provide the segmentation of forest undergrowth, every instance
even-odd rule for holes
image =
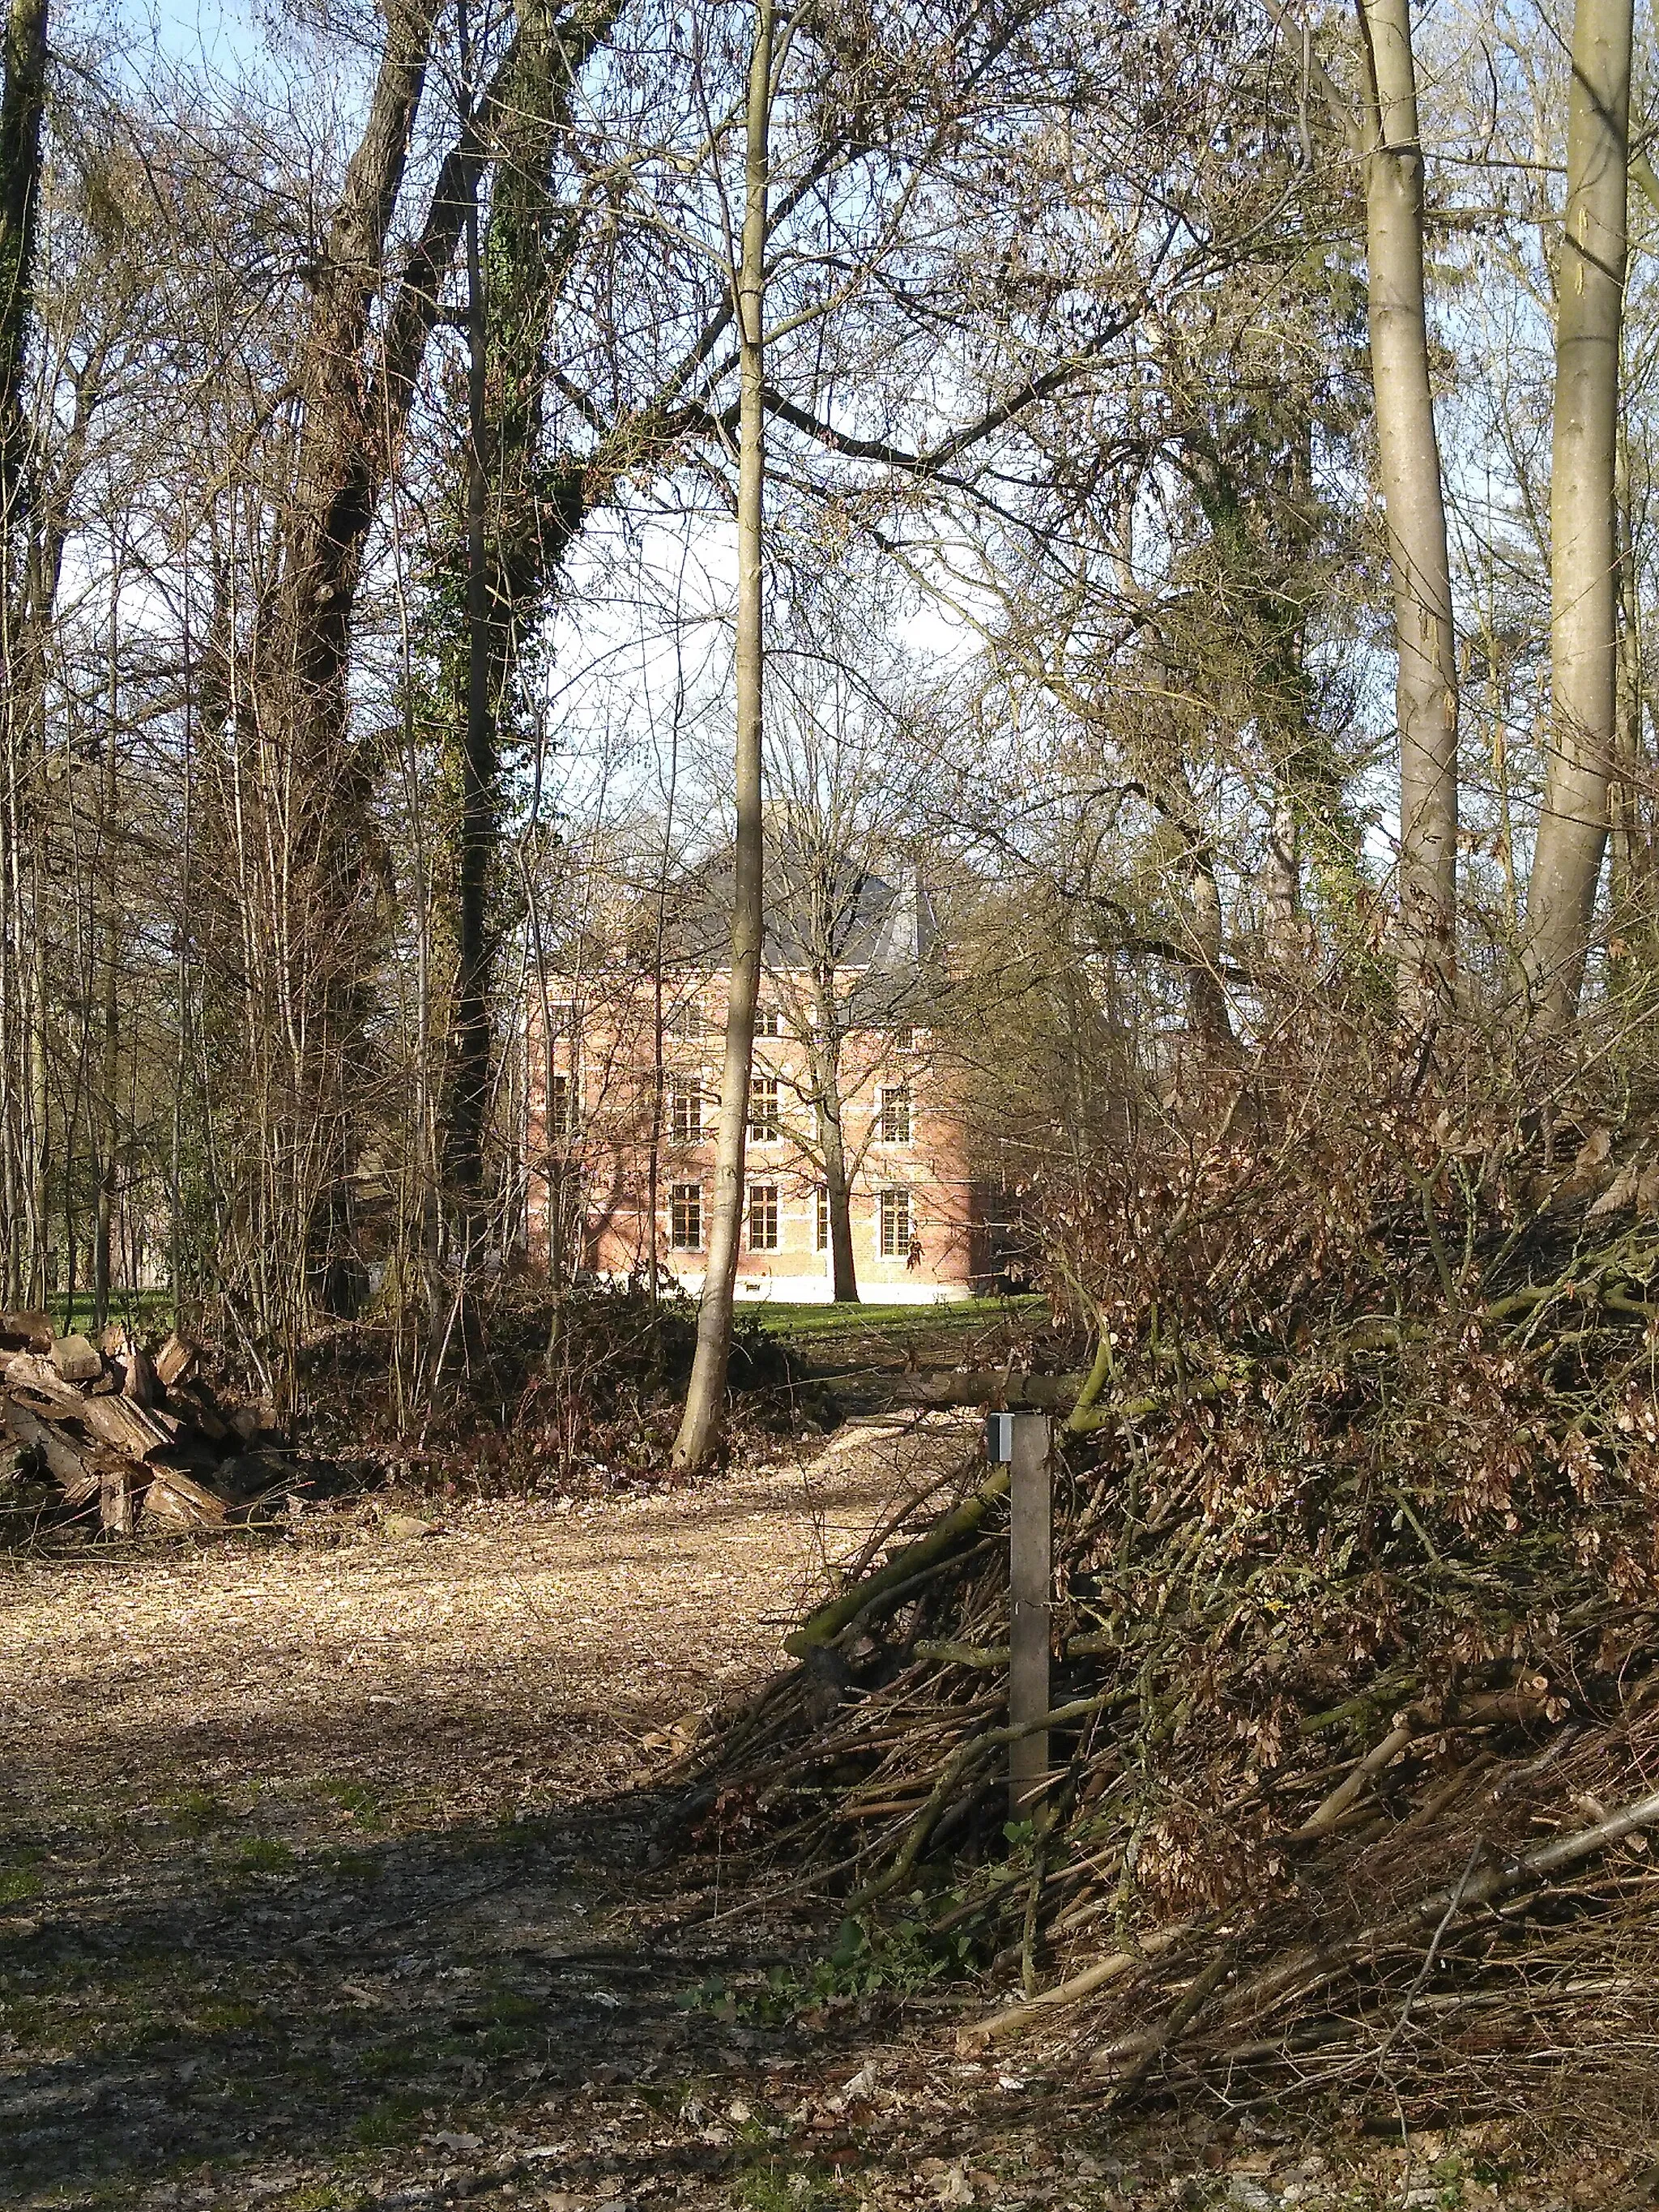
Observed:
[[[1030,1819],[1007,1820],[1007,1473],[968,1462],[941,1517],[879,1530],[840,1592],[795,1629],[787,1670],[707,1747],[690,1799],[705,1836],[843,1901],[842,1955],[905,1957],[964,1993],[963,2052],[1025,2043],[1112,2106],[1210,2100],[1233,2115],[1339,2094],[1383,2103],[1414,2128],[1511,2112],[1552,2136],[1631,2139],[1659,2111],[1659,1884],[1650,1842],[1659,1791],[1659,1115],[1627,1081],[1558,1076],[1553,1109],[1522,1105],[1544,1090],[1472,1053],[1455,1079],[1422,1067],[1387,1088],[1302,1067],[1221,1089],[1204,1135],[1139,1133],[1050,1202],[1048,1281],[1064,1325],[1030,1345],[1030,1368],[1089,1370],[1045,1390],[1011,1370],[1004,1400],[1071,1404],[1057,1427],[1049,1775]]]

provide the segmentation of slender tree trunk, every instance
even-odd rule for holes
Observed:
[[[465,224],[469,358],[465,482],[467,582],[463,739],[460,750],[457,854],[457,968],[451,1103],[447,1120],[446,1169],[453,1194],[464,1212],[476,1209],[482,1186],[483,1124],[489,1086],[491,1042],[487,896],[495,811],[496,745],[490,682],[489,592],[486,541],[489,465],[486,396],[486,307],[481,258],[477,170],[470,173]],[[470,140],[475,125],[466,0],[458,0],[458,24],[465,105],[461,125],[463,140]],[[471,1242],[472,1224],[462,1227],[463,1242]]]
[[[735,656],[737,714],[735,785],[737,822],[731,962],[712,1221],[693,1368],[672,1459],[678,1468],[694,1471],[707,1461],[720,1436],[730,1351],[743,1197],[750,1079],[763,930],[763,839],[762,753],[763,678],[764,264],[768,230],[767,198],[775,0],[757,0],[756,28],[747,91],[744,205],[736,303],[740,353],[738,522],[738,585]]]
[[[819,1020],[812,1057],[818,1126],[818,1141],[824,1177],[829,1226],[833,1302],[860,1303],[851,1218],[851,1176],[845,1136],[839,1062],[842,1040],[832,979],[827,988],[819,990]]]
[[[1629,103],[1633,26],[1633,0],[1578,0],[1574,27],[1567,149],[1567,192],[1559,277],[1551,513],[1552,604],[1552,720],[1545,793],[1528,891],[1523,964],[1535,1026],[1546,1031],[1562,1028],[1577,1010],[1608,823],[1609,787],[1617,736],[1619,567],[1615,492],[1621,316],[1626,255]]]
[[[118,562],[112,581],[108,667],[109,710],[101,812],[100,856],[103,864],[105,913],[102,936],[102,1034],[94,1141],[96,1183],[94,1249],[94,1321],[100,1329],[110,1319],[118,1139],[118,1090],[119,1079],[121,920],[117,816],[118,796],[118,626],[120,568]]]
[[[1381,477],[1392,577],[1397,656],[1396,705],[1400,753],[1400,872],[1399,987],[1402,1012],[1419,1025],[1449,996],[1455,972],[1457,817],[1457,677],[1442,471],[1431,389],[1424,283],[1424,162],[1419,140],[1408,0],[1358,0],[1367,77],[1363,165],[1366,199],[1370,333]]]
[[[1224,920],[1220,893],[1212,852],[1191,830],[1188,862],[1188,933],[1195,953],[1185,972],[1188,1029],[1200,1042],[1206,1056],[1231,1056],[1237,1048],[1221,976]]]

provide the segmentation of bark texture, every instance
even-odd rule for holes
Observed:
[[[734,781],[737,813],[731,966],[712,1218],[693,1369],[672,1457],[675,1467],[691,1471],[704,1464],[719,1440],[731,1346],[736,1273],[742,1221],[750,1079],[763,931],[763,823],[762,767],[764,650],[763,627],[765,422],[763,313],[774,15],[773,0],[758,0],[746,102],[745,194],[736,299],[740,359],[738,518],[738,579],[735,661],[737,722]]]
[[[1632,0],[1580,0],[1575,15],[1569,116],[1567,193],[1559,276],[1552,489],[1552,714],[1544,798],[1528,891],[1523,965],[1534,1025],[1546,1031],[1563,1027],[1577,1010],[1609,818],[1609,791],[1617,735],[1619,559],[1616,504],[1620,355],[1626,263],[1629,110],[1633,21]]]
[[[1396,710],[1400,755],[1399,988],[1403,1012],[1420,1023],[1450,994],[1455,963],[1458,689],[1443,478],[1431,395],[1424,279],[1424,184],[1408,0],[1358,0],[1366,72],[1363,163],[1366,202],[1370,334],[1379,461],[1392,581],[1397,654]]]

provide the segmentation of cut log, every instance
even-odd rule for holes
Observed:
[[[123,1395],[141,1407],[153,1407],[157,1393],[157,1378],[154,1362],[143,1347],[131,1346],[124,1357]]]
[[[170,1334],[156,1356],[155,1364],[155,1372],[164,1389],[170,1391],[191,1372],[199,1357],[198,1347],[175,1330]]]
[[[63,1381],[76,1383],[91,1382],[102,1376],[103,1356],[84,1334],[72,1334],[53,1340],[47,1357]]]
[[[143,1498],[144,1517],[183,1528],[222,1526],[226,1519],[227,1500],[178,1468],[150,1462],[150,1479]]]
[[[232,1455],[219,1464],[215,1483],[231,1495],[250,1501],[293,1486],[302,1479],[293,1461],[283,1454],[265,1449],[257,1449]]]
[[[37,1310],[0,1310],[0,1344],[8,1348],[44,1352],[49,1351],[56,1334],[49,1316]]]
[[[169,1447],[177,1433],[178,1423],[167,1424],[163,1418],[147,1411],[122,1396],[90,1396],[82,1401],[78,1412],[90,1432],[104,1443],[138,1460],[157,1449]]]
[[[129,1462],[106,1464],[100,1470],[100,1521],[105,1531],[126,1537],[133,1533],[135,1503],[135,1471]]]
[[[275,1436],[277,1426],[276,1411],[269,1401],[247,1401],[229,1410],[228,1418],[232,1429],[246,1445],[253,1446],[261,1436]]]
[[[45,1419],[15,1395],[8,1395],[4,1403],[7,1430],[15,1442],[39,1455],[54,1479],[64,1488],[69,1503],[82,1503],[100,1490],[97,1471],[88,1469],[84,1454],[52,1419]]]
[[[175,1413],[204,1437],[216,1443],[222,1444],[231,1439],[232,1431],[199,1383],[169,1389],[169,1401]]]
[[[10,1354],[5,1378],[8,1389],[26,1389],[54,1403],[77,1414],[86,1401],[81,1389],[66,1382],[48,1358],[31,1352]]]

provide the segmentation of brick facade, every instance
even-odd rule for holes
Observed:
[[[616,972],[550,985],[532,1000],[526,1024],[530,1232],[538,1256],[549,1259],[561,1234],[566,1259],[611,1280],[644,1274],[654,1252],[659,1267],[694,1296],[702,1287],[714,1189],[714,1138],[726,1011],[724,976],[696,970],[664,980],[659,1094],[657,987],[652,979]],[[860,1296],[872,1302],[933,1302],[970,1296],[987,1264],[963,1125],[951,1107],[947,1072],[933,1030],[895,1019],[849,1029],[839,1054],[842,1120],[851,1174],[851,1223]],[[773,968],[764,976],[753,1064],[738,1295],[813,1302],[832,1297],[827,1200],[814,1146],[802,976]],[[863,981],[862,970],[844,979],[849,1002]]]

